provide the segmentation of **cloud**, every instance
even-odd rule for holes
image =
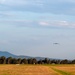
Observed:
[[[2,3],[2,5],[0,5],[0,10],[5,11],[3,10],[7,11],[6,10],[21,11],[27,11],[31,12],[44,13],[49,13],[58,14],[71,15],[75,15],[75,0],[0,0],[0,3]]]
[[[0,20],[0,24],[8,25],[16,27],[64,27],[71,28],[75,28],[75,22],[61,21],[54,21],[56,20],[52,21],[40,21],[26,20]]]
[[[39,25],[44,26],[54,26],[52,25],[57,26],[68,26],[70,24],[66,21],[41,21],[40,20]]]
[[[43,26],[48,27],[64,27],[71,28],[75,28],[75,22],[62,21],[57,21],[53,20],[55,21],[41,21],[40,20],[39,25],[43,27]]]
[[[68,26],[70,24],[66,21],[57,21],[56,24],[60,26]]]
[[[45,26],[49,26],[49,23],[47,22],[42,21],[38,23],[40,24],[38,25]]]

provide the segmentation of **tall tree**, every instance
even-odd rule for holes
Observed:
[[[30,58],[28,60],[28,64],[32,64],[32,60],[34,59]]]
[[[63,60],[59,63],[64,64],[68,64],[68,60],[66,59]]]
[[[32,60],[32,64],[37,64],[37,61],[34,57]]]
[[[75,64],[75,60],[72,60],[72,64]]]
[[[17,60],[18,65],[19,64],[21,64],[21,60],[23,59],[19,58]]]
[[[2,64],[6,64],[6,58],[7,57],[3,56],[1,57],[0,58],[0,63]]]
[[[8,64],[12,64],[12,57],[8,57],[6,60],[7,65]]]
[[[11,63],[14,64],[18,64],[18,62],[16,58],[13,58]]]
[[[24,59],[21,60],[21,64],[28,64],[28,60],[24,58]]]
[[[46,57],[44,60],[45,65],[46,64],[48,64],[48,59]]]

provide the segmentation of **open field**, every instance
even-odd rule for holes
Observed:
[[[73,65],[0,65],[0,75],[75,75],[75,66]]]
[[[52,68],[58,72],[62,73],[61,72],[64,74],[62,75],[75,75],[75,65],[59,65],[57,66],[53,66]]]
[[[0,65],[0,75],[56,75],[56,71],[55,73],[53,70],[46,66],[36,65]]]

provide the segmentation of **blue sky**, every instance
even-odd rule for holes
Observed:
[[[74,59],[75,57],[75,23],[75,0],[0,0],[0,36],[0,50],[3,51],[8,51],[14,54],[19,55],[39,56],[54,58],[69,59]],[[57,43],[59,44],[54,44]]]

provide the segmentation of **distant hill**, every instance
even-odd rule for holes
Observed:
[[[0,51],[0,58],[1,56],[10,57],[15,57],[17,56],[6,51]]]
[[[6,51],[0,51],[0,57],[3,56],[7,57],[6,58],[10,57],[17,58],[27,58],[25,59],[32,58],[36,58],[38,60],[42,60],[46,58],[47,57],[35,57],[22,55],[15,55]],[[52,58],[47,58],[50,59]]]
[[[19,58],[32,58],[28,56],[18,56],[13,54],[6,51],[0,51],[0,57],[3,56],[5,56],[7,58],[8,57]]]

